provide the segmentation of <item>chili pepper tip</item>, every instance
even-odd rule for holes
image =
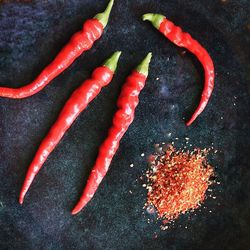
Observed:
[[[144,14],[142,18],[144,22],[145,20],[146,22],[146,20],[151,22],[156,29],[159,29],[160,27],[160,25],[165,17],[166,16],[160,15],[162,14],[146,13],[148,14]]]
[[[104,62],[103,66],[105,66],[109,68],[112,72],[115,72],[117,67],[118,62],[122,52],[120,51],[115,52],[109,59],[108,59]]]
[[[148,76],[149,66],[152,56],[152,53],[151,52],[147,54],[147,55],[141,63],[141,64],[137,66],[136,71],[146,76],[146,77]]]
[[[94,18],[98,19],[98,21],[102,24],[104,28],[107,26],[109,18],[114,2],[114,0],[110,0],[110,1],[107,7],[104,12],[100,13],[97,14]]]
[[[189,121],[186,122],[186,126],[190,126],[194,121],[197,117],[198,115],[197,116],[196,114],[192,116]]]
[[[23,203],[23,201],[24,197],[20,197],[19,200],[19,204],[22,205]]]

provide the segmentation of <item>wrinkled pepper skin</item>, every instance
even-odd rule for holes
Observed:
[[[190,126],[202,112],[206,107],[211,96],[214,88],[214,83],[215,75],[213,62],[210,56],[205,48],[196,40],[192,38],[190,34],[183,32],[181,28],[177,26],[172,22],[165,18],[167,17],[157,14],[150,14],[152,13],[143,15],[143,21],[147,20],[151,22],[162,34],[177,46],[185,48],[195,55],[202,65],[204,69],[205,76],[204,87],[202,93],[200,102],[197,108],[194,113],[190,119],[185,125]]]
[[[12,98],[16,99],[20,99],[29,97],[39,92],[45,87],[55,78],[59,75],[65,70],[84,52],[88,50],[93,46],[94,42],[100,38],[107,23],[108,18],[113,4],[113,0],[111,0],[105,12],[98,14],[95,18],[87,20],[83,25],[83,29],[73,35],[69,42],[59,53],[56,57],[40,74],[34,81],[27,85],[19,88],[0,87],[0,97]]]
[[[28,170],[20,195],[19,199],[19,203],[22,204],[24,199],[24,197],[33,181],[35,177],[38,173],[42,167],[44,163],[50,154],[55,148],[58,144],[66,132],[71,126],[76,119],[80,114],[87,106],[100,92],[102,88],[110,83],[113,77],[121,52],[115,52],[111,58],[107,60],[103,66],[96,68],[92,74],[91,79],[84,81],[82,85],[77,89],[73,93],[66,103],[59,115],[57,120],[51,128],[49,132],[42,142]]]
[[[149,64],[151,59],[151,53],[149,53],[142,63],[143,66],[136,69],[127,79],[121,91],[117,104],[118,109],[114,116],[113,121],[113,126],[109,129],[108,136],[100,147],[97,159],[95,164],[88,179],[86,186],[79,201],[75,207],[72,211],[72,214],[76,214],[91,200],[95,193],[99,185],[105,176],[109,169],[112,160],[117,150],[118,150],[120,141],[134,119],[135,114],[135,110],[139,102],[139,95],[142,89],[144,88],[147,77]]]

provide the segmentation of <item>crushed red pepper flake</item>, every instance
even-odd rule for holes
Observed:
[[[150,156],[150,172],[146,175],[147,179],[147,183],[146,187],[147,191],[147,201],[145,205],[146,210],[151,214],[156,208],[158,218],[162,219],[164,225],[176,219],[181,214],[198,209],[204,201],[206,197],[206,192],[210,184],[214,182],[212,179],[214,176],[214,170],[212,166],[207,163],[207,156],[210,150],[211,149],[193,149],[192,151],[188,150],[176,150],[171,144],[163,147],[156,145],[159,147],[154,155],[154,157]]]

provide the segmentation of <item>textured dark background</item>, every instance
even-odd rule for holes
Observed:
[[[67,70],[37,95],[24,100],[11,100],[0,98],[0,249],[247,249],[250,228],[249,169],[249,66],[250,22],[249,17],[250,5],[248,0],[233,1],[181,0],[156,1],[150,0],[117,0],[112,13],[110,23],[103,36],[92,49],[83,55]],[[0,4],[0,83],[4,86],[18,87],[29,83],[50,62],[75,31],[80,30],[84,21],[104,9],[108,1],[78,0],[59,1],[10,1]],[[161,231],[156,223],[147,224],[148,215],[142,215],[146,192],[136,180],[147,167],[146,158],[140,156],[143,151],[147,155],[154,151],[153,145],[158,142],[171,142],[176,136],[181,144],[186,136],[190,138],[192,145],[204,147],[214,146],[220,151],[209,160],[215,166],[220,184],[213,188],[216,200],[209,198],[202,210],[191,216],[182,216],[168,231]],[[126,76],[138,64],[149,50],[154,53],[148,82],[142,93],[134,122],[126,134],[114,159],[110,170],[94,198],[78,216],[71,216],[70,211],[79,197],[98,151],[98,147],[105,137],[115,111],[115,102]],[[31,187],[23,206],[18,205],[18,196],[27,169],[41,141],[55,120],[61,108],[74,89],[90,76],[91,71],[101,63],[116,50],[123,50],[117,74],[112,82],[80,116],[47,161]],[[140,16],[146,12],[160,12],[189,32],[205,46],[214,60],[216,72],[215,89],[209,105],[204,112],[190,128],[185,127],[183,120],[189,117],[198,103],[203,83],[202,68],[193,56],[164,39],[149,23],[143,23]],[[128,166],[134,162],[134,169]],[[154,239],[155,232],[159,237]]]

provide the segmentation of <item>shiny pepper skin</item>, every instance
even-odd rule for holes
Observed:
[[[110,83],[113,77],[114,72],[121,53],[122,52],[117,52],[108,60],[111,60],[114,66],[113,68],[106,66],[99,67],[95,69],[92,75],[91,79],[87,80],[77,89],[76,89],[68,100],[60,113],[58,118],[41,144],[29,168],[21,191],[19,199],[19,203],[22,204],[23,203],[24,197],[33,181],[35,177],[38,173],[42,167],[44,163],[50,154],[58,144],[65,133],[70,127],[76,119],[80,114],[87,106],[100,92],[102,88]]]
[[[55,78],[59,75],[65,70],[84,52],[88,50],[93,46],[94,42],[100,38],[107,23],[108,18],[113,4],[113,0],[109,4],[106,10],[102,13],[98,14],[95,18],[87,20],[83,25],[83,29],[73,35],[68,44],[63,48],[52,62],[46,67],[34,81],[27,85],[19,88],[0,87],[0,97],[12,98],[16,99],[20,99],[29,97],[39,92],[45,87]],[[105,17],[105,20],[102,19]]]
[[[183,32],[181,28],[177,26],[172,22],[165,18],[167,17],[158,14],[150,14],[152,13],[143,15],[143,21],[147,20],[151,22],[163,35],[176,45],[180,47],[184,47],[185,48],[195,55],[202,65],[204,69],[205,75],[205,80],[200,102],[197,108],[194,113],[190,119],[186,124],[189,127],[202,112],[205,108],[212,94],[214,87],[214,81],[215,75],[213,62],[210,56],[205,48],[196,40],[192,38],[190,34]]]
[[[90,175],[85,188],[81,197],[79,201],[75,207],[72,211],[72,214],[76,214],[91,200],[95,193],[99,185],[105,176],[109,169],[109,167],[114,156],[119,147],[120,141],[134,119],[135,110],[139,102],[139,95],[142,89],[144,88],[147,76],[139,71],[134,71],[127,79],[121,91],[117,104],[118,109],[114,116],[113,120],[113,124],[108,133],[108,136],[100,147],[97,159],[95,164]],[[151,52],[143,61],[148,68],[151,57]]]

